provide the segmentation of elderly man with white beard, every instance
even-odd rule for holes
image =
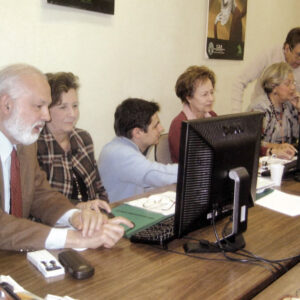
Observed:
[[[108,248],[113,247],[119,239],[123,236],[124,230],[121,223],[130,227],[134,226],[128,220],[120,217],[114,218],[109,220],[98,211],[94,211],[88,208],[80,210],[75,208],[64,196],[51,188],[46,179],[44,172],[40,170],[37,157],[36,141],[45,123],[50,119],[48,107],[51,102],[51,93],[46,77],[37,69],[28,65],[18,64],[9,66],[0,71],[0,203],[0,249],[24,251],[46,248],[53,249],[80,247],[89,248],[97,248],[101,246]],[[57,224],[74,227],[72,229],[60,228],[53,228]],[[39,219],[41,223],[34,222],[28,219],[29,215]]]

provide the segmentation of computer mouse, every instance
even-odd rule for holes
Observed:
[[[300,172],[296,172],[294,175],[294,180],[298,182],[300,182]]]

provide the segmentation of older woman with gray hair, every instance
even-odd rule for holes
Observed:
[[[261,155],[275,155],[280,158],[291,159],[297,151],[293,145],[299,136],[299,120],[300,104],[299,95],[296,91],[294,78],[292,68],[286,63],[282,62],[280,63],[276,63],[266,68],[261,77],[260,81],[265,93],[250,105],[248,109],[250,111],[260,111],[265,113],[263,124],[262,140]]]

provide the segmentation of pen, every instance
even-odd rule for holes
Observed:
[[[108,212],[105,210],[101,208],[100,209],[101,213],[105,214],[108,218],[114,218],[115,216],[112,212]]]
[[[13,288],[9,283],[5,282],[1,282],[0,285],[0,287],[2,287],[12,299],[17,300],[21,300],[21,298],[17,295],[14,293],[14,289]]]

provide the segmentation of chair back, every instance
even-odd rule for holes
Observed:
[[[154,155],[156,161],[164,164],[173,163],[171,159],[170,151],[169,150],[168,133],[164,133],[166,134],[162,134],[159,139],[159,142],[156,146],[155,144]]]

